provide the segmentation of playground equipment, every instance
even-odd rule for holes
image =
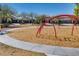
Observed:
[[[55,22],[61,19],[68,18],[70,18],[72,22],[73,26],[72,24],[71,34],[73,37],[74,26],[76,26],[78,19],[79,21],[79,17],[74,15],[69,15],[65,14],[67,15],[59,15],[52,17],[48,17],[43,21],[41,25],[38,29],[36,35],[37,36],[40,34],[43,28],[43,27],[47,25],[46,23],[49,23],[50,20],[50,22],[53,21]],[[53,24],[54,33],[56,38],[57,38],[57,33],[55,25],[55,23],[51,23]],[[77,28],[78,27],[76,27],[76,28]]]

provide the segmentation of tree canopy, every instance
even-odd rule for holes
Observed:
[[[76,3],[75,6],[74,11],[74,15],[79,16],[79,3]]]

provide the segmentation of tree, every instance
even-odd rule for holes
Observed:
[[[24,20],[27,20],[26,16],[28,15],[24,12],[23,11],[20,15],[21,19],[21,23],[24,23]]]
[[[0,32],[1,30],[1,25],[2,21],[1,20],[1,15],[0,18]],[[0,16],[1,14],[1,4],[0,6]]]
[[[15,13],[16,12],[12,10],[14,9],[10,9],[12,8],[7,5],[0,5],[0,11],[1,9],[0,14],[0,18],[2,22],[4,25],[5,26],[7,27],[9,24],[10,22],[11,24],[11,20]]]
[[[45,21],[46,15],[42,15],[34,17],[36,18],[36,23],[39,24]]]
[[[20,15],[21,19],[22,17],[21,22],[23,20],[24,22],[24,20],[28,22],[28,23],[32,23],[33,25],[35,18],[36,14],[34,13],[28,13],[22,12]]]
[[[79,3],[76,3],[75,6],[74,11],[74,15],[79,16]]]
[[[33,25],[34,21],[35,23],[35,18],[37,14],[31,12],[31,13],[28,14],[29,19]]]
[[[18,16],[22,18],[20,19],[21,23],[24,23],[24,21],[28,21],[29,23],[30,19],[29,15],[30,14],[23,12]]]

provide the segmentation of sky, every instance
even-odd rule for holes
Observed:
[[[71,3],[9,3],[6,5],[8,5],[13,8],[19,13],[24,12],[29,13],[33,12],[31,13],[43,14],[52,16],[56,15],[65,14],[73,14],[74,10],[74,8],[75,4]]]

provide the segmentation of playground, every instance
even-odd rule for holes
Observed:
[[[12,9],[11,11],[11,9],[7,11],[7,9],[8,5],[5,9],[5,5],[1,5],[2,7],[1,6],[2,10],[1,8],[2,15],[1,13],[2,16],[0,18],[1,18],[0,25],[0,43],[1,41],[0,46],[1,44],[0,49],[4,49],[0,51],[1,54],[0,55],[26,55],[35,56],[39,55],[43,56],[48,55],[79,55],[79,5],[77,2],[73,7],[75,6],[74,10],[74,14],[70,13],[66,14],[62,13],[58,10],[57,13],[58,11],[61,13],[59,14],[49,16],[45,15],[39,15],[32,13],[22,13],[20,14],[16,13],[14,14]],[[5,53],[2,52],[5,51]],[[64,12],[63,9],[62,11]],[[66,52],[68,53],[63,53]],[[4,11],[3,9],[4,7]],[[5,10],[5,14],[4,12]]]
[[[24,29],[20,28],[21,29],[13,31],[7,35],[11,35],[10,36],[17,39],[20,40],[28,42],[36,43],[43,44],[51,45],[56,46],[70,47],[77,48],[79,47],[79,36],[78,38],[79,32],[79,28],[78,23],[79,19],[78,21],[79,17],[74,15],[69,15],[65,14],[67,15],[59,15],[52,17],[48,17],[43,20],[41,24],[42,25],[36,26],[32,25],[34,26],[25,27]],[[66,21],[70,21],[68,20],[72,21],[68,23],[70,24],[66,24],[62,22],[62,24],[56,22],[60,21],[58,20],[64,21],[62,20]],[[20,36],[22,37],[19,37]]]

